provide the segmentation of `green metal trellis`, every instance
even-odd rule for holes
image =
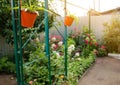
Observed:
[[[18,2],[13,1],[15,0],[11,0],[12,12],[12,20],[13,28],[14,42],[14,51],[15,57],[16,67],[17,81],[17,85],[23,85],[24,84],[23,75],[23,70],[22,55],[22,45],[21,30],[21,22],[20,18],[21,20],[20,16],[21,18],[20,13],[20,9],[21,9],[20,6],[20,1],[18,0]],[[18,10],[15,10],[12,8],[16,6],[15,2],[16,3],[18,4],[16,5],[20,8]],[[17,13],[18,19],[16,16]]]
[[[12,21],[13,27],[14,43],[14,51],[15,57],[16,67],[17,81],[17,85],[26,85],[23,78],[23,63],[22,54],[23,56],[22,52],[22,48],[24,48],[27,43],[28,43],[31,38],[32,34],[30,37],[26,42],[26,44],[25,42],[22,46],[22,40],[21,25],[21,16],[20,12],[21,12],[20,0],[11,0],[12,14]],[[45,33],[46,35],[45,40],[46,44],[45,42],[46,46],[46,55],[48,58],[48,62],[49,78],[49,85],[52,85],[51,76],[51,72],[50,59],[49,44],[49,36],[48,21],[48,12],[45,11],[44,16],[45,14]],[[67,79],[67,28],[65,25],[65,38],[64,36],[65,44],[65,59],[64,57],[65,65],[65,75]],[[45,9],[48,9],[48,0],[45,0]],[[66,14],[66,0],[65,1],[65,16]],[[18,8],[17,10],[13,8],[17,6]]]

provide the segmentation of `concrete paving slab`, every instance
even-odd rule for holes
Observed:
[[[97,58],[95,63],[92,68],[88,71],[84,77],[80,80],[78,85],[120,85],[120,60],[118,59],[117,59],[110,57],[103,57],[101,58]]]

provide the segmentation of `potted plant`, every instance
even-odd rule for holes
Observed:
[[[70,15],[65,16],[64,23],[64,25],[69,26],[71,26],[74,20],[77,20],[76,16],[70,14]]]
[[[45,9],[41,7],[37,4],[39,3],[38,0],[26,0],[28,1],[24,0],[23,1],[23,3],[21,0],[21,25],[24,27],[33,27],[35,21],[37,16],[39,15],[37,11],[38,10]]]
[[[64,23],[64,25],[69,26],[71,26],[72,22],[73,24],[74,17],[70,16],[65,16]]]

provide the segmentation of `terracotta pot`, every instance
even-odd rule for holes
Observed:
[[[71,26],[71,25],[73,22],[74,18],[70,17],[71,16],[66,16],[64,22],[65,25],[67,26]]]
[[[24,27],[31,27],[29,28],[33,27],[35,21],[37,16],[37,13],[29,12],[22,10],[21,11],[21,25]]]

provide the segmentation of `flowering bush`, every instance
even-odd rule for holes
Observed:
[[[102,57],[107,55],[106,47],[103,45],[101,45],[98,49],[98,53],[96,54],[98,57]]]
[[[51,50],[56,51],[60,50],[58,51],[60,51],[61,48],[64,48],[62,47],[63,43],[62,38],[61,36],[51,36],[50,39],[50,46]]]
[[[80,31],[79,32],[78,30],[79,35],[76,36],[73,37],[74,34],[75,36],[75,33],[78,33],[76,32],[74,33],[72,35],[71,33],[69,37],[73,39],[74,41],[76,40],[74,39],[78,39],[78,41],[76,42],[80,42],[76,44],[75,42],[75,50],[74,53],[77,52],[78,52],[77,49],[79,49],[79,51],[80,56],[88,57],[91,51],[95,51],[93,52],[98,56],[102,56],[100,57],[107,55],[106,48],[103,47],[105,46],[98,44],[98,43],[95,36],[92,31],[93,30],[89,30],[88,27],[84,26],[86,27],[83,27],[83,28],[81,32],[82,33],[79,33]],[[78,36],[79,36],[79,39],[78,38]],[[100,49],[103,48],[105,49]]]
[[[100,45],[98,44],[93,33],[87,34],[89,33],[85,32],[81,35],[79,35],[79,39],[81,36],[81,39],[79,40],[79,44],[75,42],[75,37],[69,37],[67,40],[67,44],[68,48],[67,52],[68,52],[67,58],[68,60],[67,64],[69,72],[68,71],[68,76],[67,80],[65,74],[64,76],[65,71],[64,50],[64,45],[62,37],[58,36],[50,36],[50,42],[49,40],[50,47],[50,51],[51,69],[51,74],[52,84],[61,85],[67,84],[68,85],[77,85],[78,81],[78,80],[89,66],[93,63],[95,59],[95,55],[100,56],[104,56],[105,52],[106,52],[105,47],[106,46]],[[28,63],[35,61],[34,64],[31,64],[24,67],[25,69],[25,74],[26,80],[29,84],[34,85],[48,85],[49,80],[48,79],[48,68],[47,64],[48,62],[46,57],[45,54],[44,49],[45,51],[43,44],[39,44],[38,42],[38,45],[35,51],[30,54],[29,61]]]

